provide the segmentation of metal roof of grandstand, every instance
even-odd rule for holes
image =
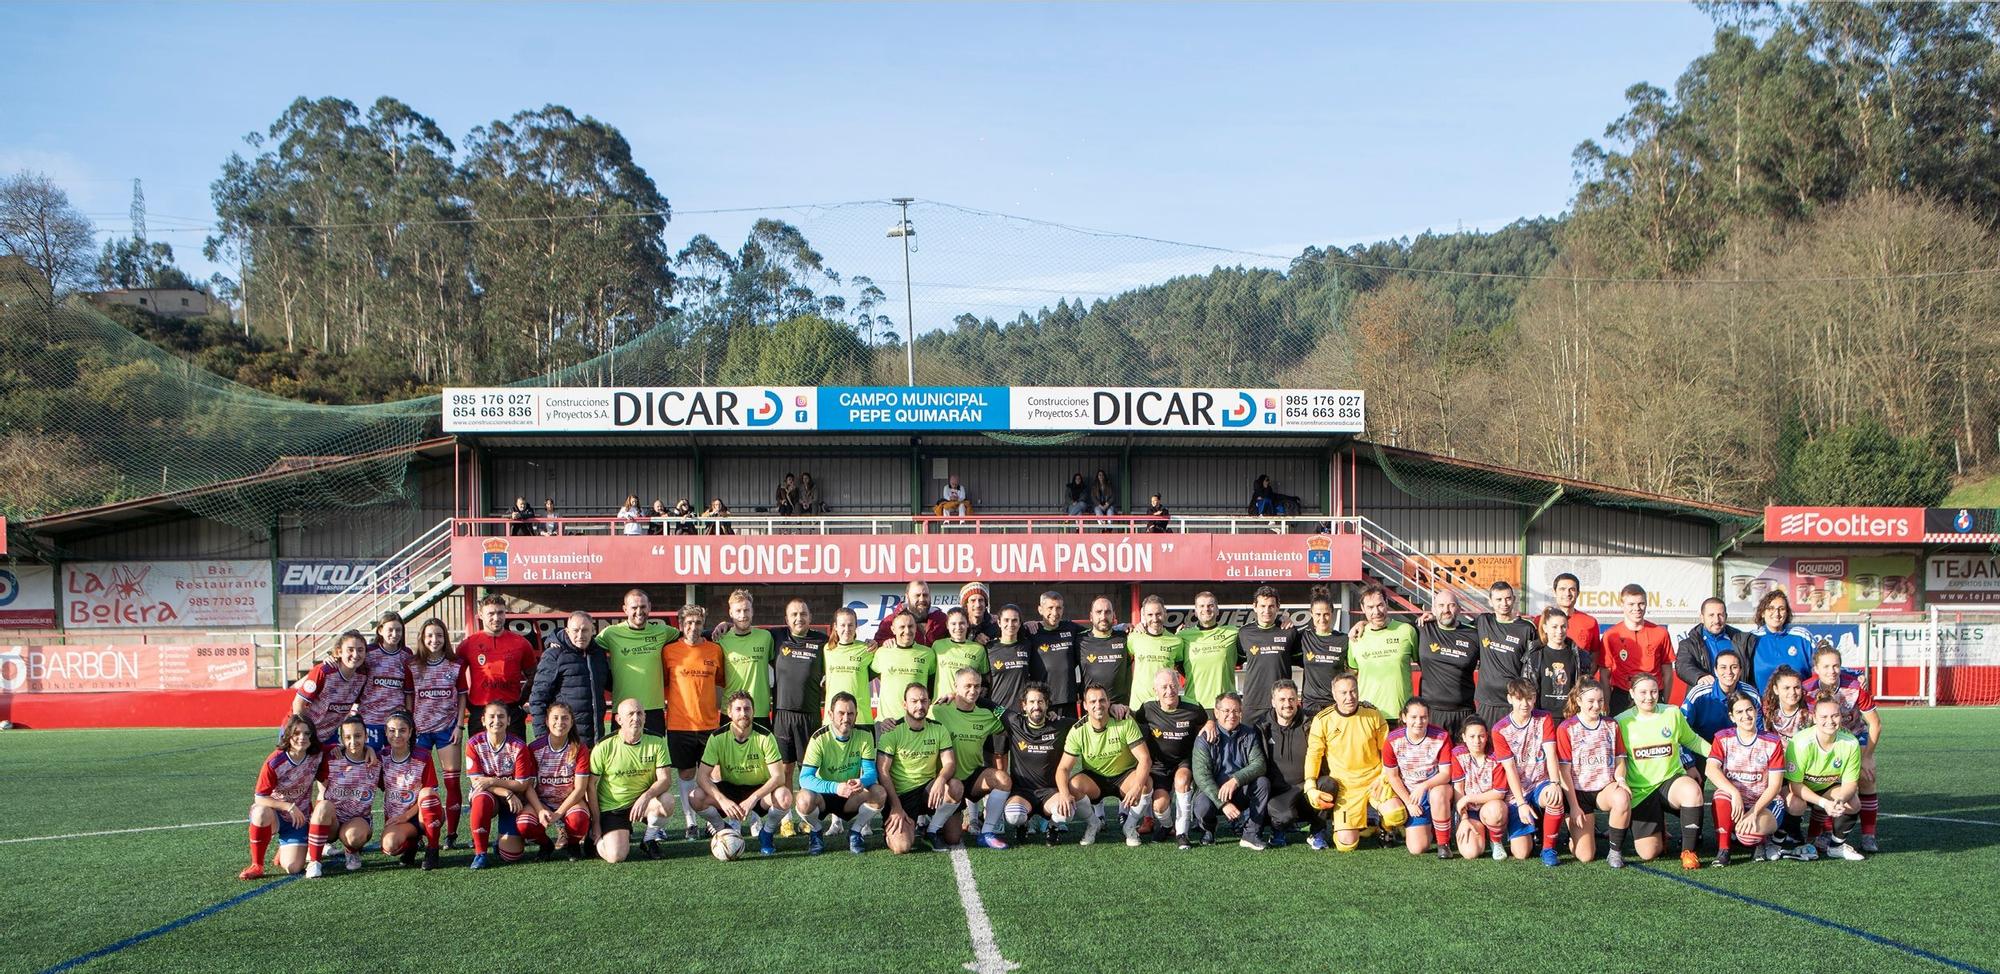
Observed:
[[[1394,484],[1416,497],[1439,500],[1484,500],[1532,508],[1562,500],[1687,517],[1740,527],[1762,519],[1762,511],[1665,495],[1363,441],[1356,441],[1357,451],[1362,457],[1371,457]]]

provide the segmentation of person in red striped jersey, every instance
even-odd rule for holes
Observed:
[[[365,666],[370,676],[356,707],[368,728],[368,745],[379,753],[386,748],[385,727],[390,715],[399,710],[408,710],[411,706],[407,667],[413,657],[405,643],[405,624],[400,614],[392,611],[383,615],[375,627],[376,639],[367,644]]]
[[[352,872],[362,868],[361,852],[372,835],[374,795],[380,784],[381,764],[374,751],[368,747],[366,724],[357,716],[350,716],[339,725],[340,746],[325,755],[322,776],[323,797],[315,804],[308,826],[306,879],[321,878],[321,859],[326,846],[337,836],[344,848],[346,870]]]
[[[498,824],[498,847],[501,860],[514,863],[522,856],[525,846],[518,829],[518,815],[525,806],[523,796],[530,790],[537,772],[525,741],[508,731],[513,709],[508,704],[498,701],[487,704],[480,713],[484,732],[467,741],[467,771],[474,787],[470,805],[473,853],[470,869],[482,869],[488,866],[489,828]]]
[[[1475,714],[1466,717],[1461,733],[1461,743],[1452,749],[1450,766],[1454,790],[1454,809],[1459,819],[1456,839],[1461,857],[1474,860],[1490,847],[1496,860],[1506,858],[1510,821],[1515,818],[1514,810],[1524,803],[1519,771],[1504,739],[1493,734],[1483,718]],[[1529,835],[1521,835],[1516,839],[1519,849],[1516,858],[1525,858]]]
[[[322,780],[324,767],[314,726],[301,715],[288,716],[279,735],[280,746],[268,756],[261,767],[248,817],[250,864],[238,876],[247,881],[265,877],[264,861],[273,837],[279,840],[278,864],[286,873],[295,875],[305,870],[307,861],[308,821],[314,806],[313,787]]]
[[[1411,855],[1420,855],[1436,845],[1438,859],[1449,858],[1452,831],[1451,742],[1443,728],[1428,724],[1430,707],[1417,697],[1405,701],[1401,726],[1388,734],[1382,747],[1384,780],[1409,813],[1405,831],[1406,847]]]
[[[414,866],[421,842],[424,871],[437,869],[439,832],[443,809],[438,794],[438,782],[431,751],[414,747],[415,729],[414,719],[408,711],[398,710],[389,715],[384,725],[385,749],[379,753],[384,806],[382,852],[386,855],[399,858],[404,866]]]
[[[1759,731],[1760,702],[1752,693],[1738,690],[1729,698],[1728,713],[1735,727],[1715,734],[1706,766],[1706,776],[1716,789],[1712,800],[1716,825],[1718,850],[1713,865],[1720,868],[1729,866],[1732,838],[1753,851],[1755,859],[1777,860],[1778,848],[1769,839],[1784,816],[1785,806],[1781,796],[1787,761],[1785,741],[1773,733]]]
[[[1623,843],[1631,818],[1631,790],[1626,783],[1627,749],[1617,723],[1604,710],[1608,695],[1605,685],[1595,681],[1577,683],[1566,709],[1566,719],[1557,727],[1557,751],[1573,852],[1579,861],[1587,862],[1596,857],[1595,814],[1604,811],[1611,831],[1606,858],[1612,868],[1623,868]]]
[[[535,787],[525,792],[526,806],[518,815],[518,828],[524,840],[539,843],[540,859],[551,859],[557,849],[567,849],[571,861],[582,860],[592,824],[588,798],[591,751],[575,736],[576,718],[569,704],[553,701],[542,713],[548,732],[531,743],[528,751],[536,769]]]
[[[1491,728],[1495,751],[1506,750],[1513,758],[1519,774],[1519,787],[1524,801],[1510,809],[1508,840],[1517,858],[1524,857],[1533,844],[1525,841],[1535,835],[1538,827],[1541,839],[1540,859],[1546,867],[1559,865],[1556,845],[1565,811],[1565,794],[1556,776],[1560,761],[1557,749],[1557,725],[1552,715],[1533,706],[1543,696],[1538,682],[1530,677],[1508,681],[1506,694],[1511,710]]]
[[[464,667],[454,656],[450,631],[440,619],[427,619],[420,628],[418,650],[408,665],[407,684],[411,691],[416,734],[413,747],[428,750],[443,788],[446,823],[444,849],[455,848],[462,807],[462,752],[459,734],[464,706]]]
[[[306,718],[314,727],[316,736],[323,747],[331,747],[338,743],[337,735],[340,723],[353,712],[366,690],[368,682],[366,638],[357,630],[348,630],[338,638],[333,660],[316,663],[294,686],[296,693],[292,705],[292,713]]]

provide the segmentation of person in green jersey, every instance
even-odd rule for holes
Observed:
[[[891,786],[886,789],[888,812],[885,828],[885,846],[896,855],[916,850],[917,823],[927,817],[931,848],[942,852],[948,846],[939,831],[954,815],[963,797],[963,787],[956,777],[957,766],[953,737],[945,727],[927,720],[931,699],[926,681],[909,681],[899,699],[906,716],[878,737],[877,776],[886,776]],[[915,616],[908,617],[913,628]]]
[[[965,800],[973,815],[977,841],[988,849],[1005,849],[1008,845],[998,836],[1012,785],[1008,772],[996,765],[994,754],[1005,749],[1004,726],[1000,711],[978,705],[984,689],[981,671],[967,665],[955,671],[952,695],[933,704],[928,719],[945,727],[952,737],[956,761],[955,777],[962,785]],[[956,821],[947,824],[944,834],[948,844],[957,845],[961,841],[960,824]]]
[[[875,720],[875,711],[871,687],[874,647],[858,640],[858,617],[851,608],[843,607],[835,611],[832,627],[832,638],[825,650],[825,688],[830,700],[833,693],[846,692],[855,699],[857,711],[856,721],[871,728]],[[832,716],[830,703],[826,713],[826,723],[831,723]]]
[[[1127,648],[1130,655],[1131,679],[1131,694],[1127,704],[1128,711],[1135,712],[1146,703],[1156,701],[1154,678],[1161,672],[1172,672],[1178,685],[1184,682],[1180,671],[1186,661],[1186,648],[1182,638],[1165,630],[1166,605],[1159,595],[1149,595],[1142,601],[1138,630],[1127,637]]]
[[[791,807],[793,798],[785,783],[782,760],[774,737],[754,726],[753,718],[754,702],[748,692],[734,691],[728,699],[729,725],[709,737],[696,774],[699,789],[690,796],[696,811],[709,823],[712,833],[746,824],[758,835],[762,855],[774,855],[777,827]]]
[[[1205,709],[1212,707],[1221,694],[1235,687],[1234,671],[1237,664],[1238,631],[1236,626],[1221,623],[1219,601],[1213,592],[1204,591],[1194,596],[1194,623],[1183,625],[1177,632],[1183,643],[1187,678],[1185,692],[1186,698]]]
[[[1347,660],[1358,676],[1358,690],[1362,699],[1385,713],[1400,713],[1403,705],[1412,694],[1411,668],[1417,656],[1417,631],[1412,625],[1389,618],[1387,591],[1378,584],[1363,588],[1360,598],[1362,620],[1350,637]]]
[[[1679,708],[1660,705],[1661,683],[1655,673],[1641,672],[1634,674],[1631,687],[1634,706],[1615,717],[1627,748],[1627,782],[1632,792],[1632,834],[1634,848],[1642,862],[1654,859],[1665,850],[1665,810],[1670,803],[1678,814],[1682,829],[1681,863],[1688,871],[1702,867],[1697,849],[1705,801],[1702,786],[1681,764],[1682,747],[1706,759],[1711,745],[1692,730]]]
[[[724,656],[724,689],[726,693],[745,692],[753,699],[754,721],[768,729],[767,721],[771,712],[771,668],[775,654],[775,641],[770,631],[753,627],[754,599],[748,590],[736,589],[728,597],[729,626],[717,635],[716,642],[722,647]]]
[[[946,638],[933,644],[932,649],[935,657],[934,698],[941,700],[955,694],[954,675],[959,669],[970,667],[982,673],[987,671],[988,659],[984,645],[972,638],[969,614],[961,607],[954,607],[946,612]]]
[[[1789,766],[1786,775],[1791,790],[1786,799],[1788,820],[1803,822],[1810,808],[1812,823],[1809,841],[1798,846],[1794,854],[1802,860],[1815,860],[1822,856],[1860,862],[1866,855],[1842,839],[1859,808],[1862,748],[1858,738],[1842,729],[1843,709],[1837,690],[1825,687],[1815,698],[1812,705],[1813,730],[1795,735],[1788,745]],[[1828,824],[1831,819],[1831,836],[1822,831]]]
[[[1086,718],[1069,731],[1056,778],[1062,808],[1080,800],[1089,810],[1090,820],[1078,844],[1092,845],[1107,813],[1117,810],[1122,816],[1127,846],[1140,846],[1139,825],[1144,815],[1151,782],[1151,758],[1136,722],[1130,717],[1112,718],[1111,692],[1105,686],[1093,683],[1086,687],[1083,700]]]
[[[891,619],[890,640],[877,647],[870,665],[872,671],[879,676],[881,689],[877,702],[876,736],[879,740],[885,736],[896,721],[904,718],[903,695],[893,689],[918,682],[930,685],[936,666],[936,657],[930,646],[917,642],[916,637],[921,624],[915,615],[903,610]]]
[[[828,705],[828,723],[814,732],[803,755],[795,809],[809,824],[808,855],[818,855],[824,848],[822,814],[845,817],[853,822],[849,832],[849,852],[856,854],[865,852],[865,834],[872,820],[882,812],[885,794],[878,782],[875,737],[870,731],[857,729],[858,702],[852,694],[842,689],[833,694]],[[849,628],[855,623],[850,611]]]
[[[638,700],[627,698],[618,704],[615,719],[620,732],[597,743],[592,749],[589,764],[589,783],[585,785],[594,824],[592,829],[599,858],[608,863],[622,862],[631,852],[631,827],[634,819],[655,823],[666,815],[665,798],[672,786],[666,745],[661,738],[644,734],[645,709]],[[647,848],[648,857],[658,858],[659,850],[656,842]]]
[[[622,605],[623,619],[599,630],[595,642],[609,657],[611,681],[610,691],[613,699],[637,699],[646,710],[645,733],[661,737],[666,733],[665,712],[665,679],[662,661],[662,648],[679,637],[679,629],[651,618],[652,608],[649,595],[643,589],[633,588],[625,594]]]

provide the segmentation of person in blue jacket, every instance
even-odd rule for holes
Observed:
[[[1792,624],[1792,611],[1788,594],[1780,588],[1769,593],[1758,602],[1755,620],[1760,623],[1755,632],[1749,681],[1760,694],[1778,668],[1788,666],[1801,674],[1810,672],[1813,647],[1811,632]]]
[[[1740,681],[1741,659],[1734,650],[1725,649],[1714,658],[1714,675],[1704,679],[1688,691],[1682,705],[1683,714],[1690,727],[1705,740],[1711,740],[1720,732],[1733,727],[1734,723],[1729,714],[1730,702],[1733,695],[1749,688]],[[1762,731],[1761,716],[1757,730]]]

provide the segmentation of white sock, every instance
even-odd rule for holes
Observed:
[[[648,829],[662,828],[662,823],[663,815],[656,811],[646,817],[646,824]]]
[[[1175,831],[1177,835],[1187,835],[1191,827],[1192,813],[1192,792],[1175,792],[1173,797],[1174,805],[1174,816]]]
[[[1006,818],[1006,810],[1008,806],[1009,792],[997,789],[990,792],[985,798],[985,821],[987,825],[986,831],[997,832]]]
[[[1128,832],[1134,832],[1139,828],[1140,824],[1151,810],[1149,803],[1143,803],[1139,806],[1126,811],[1123,815],[1123,828]]]
[[[1096,822],[1105,819],[1117,819],[1120,814],[1120,801],[1116,798],[1108,798],[1100,801],[1093,809],[1093,821]]]
[[[930,818],[927,832],[935,835],[951,815],[959,809],[959,801],[947,801],[937,806]]]
[[[1027,823],[1031,816],[1031,810],[1027,805],[1008,803],[1003,808],[1004,821],[1011,825],[1019,826]]]
[[[854,816],[851,827],[856,832],[864,832],[881,811],[879,806],[864,804],[858,813]]]
[[[764,827],[766,831],[774,832],[789,813],[789,809],[780,807],[769,810],[764,817]]]
[[[700,810],[699,814],[709,825],[712,830],[719,831],[728,827],[726,822],[719,810],[713,807],[708,807]]]
[[[693,826],[696,822],[697,814],[691,805],[689,798],[694,782],[690,779],[677,779],[677,793],[681,808],[683,812],[686,826]]]

